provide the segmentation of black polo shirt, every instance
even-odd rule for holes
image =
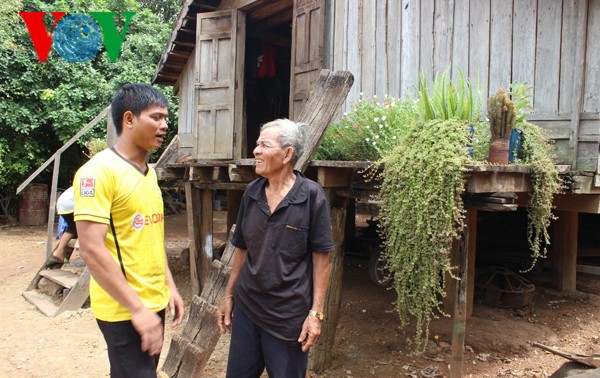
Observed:
[[[332,238],[329,203],[323,189],[315,182],[304,177],[299,171],[295,171],[296,180],[292,188],[273,213],[270,212],[265,193],[266,179],[260,178],[248,184],[242,200],[232,241],[233,246],[247,250],[247,257],[236,283],[235,294],[235,304],[258,326],[280,340],[296,344],[304,321],[312,305],[313,285],[312,252],[330,252],[334,247]]]

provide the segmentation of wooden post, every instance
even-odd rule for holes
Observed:
[[[114,123],[112,118],[112,114],[110,110],[110,106],[108,107],[107,108],[107,114],[106,112],[107,120],[107,137],[106,139],[107,143],[107,147],[111,147],[115,145],[118,139],[118,137]]]
[[[56,155],[54,162],[53,173],[50,195],[49,204],[47,231],[46,252],[46,259],[48,259],[52,253],[54,236],[54,221],[56,205],[56,199],[57,185],[60,166],[61,155],[60,153]]]
[[[243,192],[238,190],[227,190],[227,229],[229,230],[235,224],[237,220],[237,216],[241,202],[241,199],[243,195]]]
[[[186,207],[189,245],[190,275],[192,296],[200,294],[200,290],[198,274],[197,257],[200,250],[201,252],[201,246],[199,242],[199,237],[196,237],[196,230],[201,223],[201,202],[199,190],[193,187],[193,183],[187,180],[184,185],[186,198]]]
[[[200,192],[200,198],[201,202],[200,206],[201,222],[198,226],[199,232],[200,253],[197,257],[196,266],[198,269],[198,280],[199,290],[198,294],[203,290],[211,268],[213,257],[213,194],[214,190],[206,189],[202,189]],[[196,295],[198,293],[192,293]]]
[[[578,225],[579,213],[575,211],[554,211],[558,218],[553,224],[551,249],[552,257],[552,284],[555,289],[561,291],[576,291],[576,273],[578,241]]]
[[[450,366],[450,378],[458,378],[462,377],[462,371],[464,355],[464,343],[467,313],[467,303],[468,275],[469,271],[468,267],[469,243],[470,239],[469,234],[469,225],[472,215],[470,214],[473,210],[467,207],[467,215],[465,219],[466,224],[459,245],[458,250],[459,262],[457,276],[461,279],[457,282],[456,289],[456,294],[453,321],[452,350],[452,358]]]
[[[475,284],[475,269],[476,247],[477,223],[477,217],[478,209],[469,207],[467,210],[466,219],[469,229],[468,238],[469,236],[468,245],[467,279],[466,298],[467,303],[466,318],[471,318],[473,312],[473,308]],[[443,301],[443,308],[446,313],[453,313],[456,304],[457,284],[456,280],[447,275],[446,280],[446,296]],[[451,254],[451,266],[460,266],[460,243],[457,241],[453,243]]]
[[[330,268],[329,285],[327,290],[324,309],[325,318],[322,325],[321,334],[316,344],[311,350],[309,360],[309,368],[316,373],[321,373],[327,369],[331,364],[333,347],[337,325],[339,317],[341,302],[343,270],[344,231],[345,227],[346,211],[345,207],[331,209],[333,238],[336,249],[329,254]]]

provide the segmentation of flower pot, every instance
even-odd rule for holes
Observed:
[[[523,136],[522,131],[515,128],[513,128],[511,132],[510,138],[509,149],[509,162],[512,163],[517,159],[522,159],[522,148]]]
[[[501,164],[508,164],[509,160],[509,154],[510,148],[509,150],[510,143],[509,139],[490,139],[489,150],[488,162],[492,163]]]

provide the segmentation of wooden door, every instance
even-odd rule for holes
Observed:
[[[241,139],[242,133],[241,127],[243,118],[243,69],[245,30],[245,15],[236,9],[216,12],[201,13],[197,14],[197,29],[195,79],[195,98],[197,106],[196,126],[198,143],[197,158],[202,159],[227,159],[240,158],[242,147]]]
[[[325,0],[294,0],[291,65],[290,101],[289,114],[290,119],[295,120],[300,113],[321,70],[325,64],[325,53],[324,49],[325,35]]]

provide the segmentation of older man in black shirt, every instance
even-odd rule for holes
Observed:
[[[302,153],[305,140],[304,126],[285,119],[269,122],[263,126],[254,151],[257,174],[263,176],[248,185],[243,197],[232,242],[236,249],[231,277],[217,313],[218,326],[222,332],[232,331],[227,377],[259,377],[265,368],[270,377],[305,377],[309,351],[320,335],[325,295],[329,272],[329,251],[333,250],[329,204],[322,188],[293,169],[294,164]]]

